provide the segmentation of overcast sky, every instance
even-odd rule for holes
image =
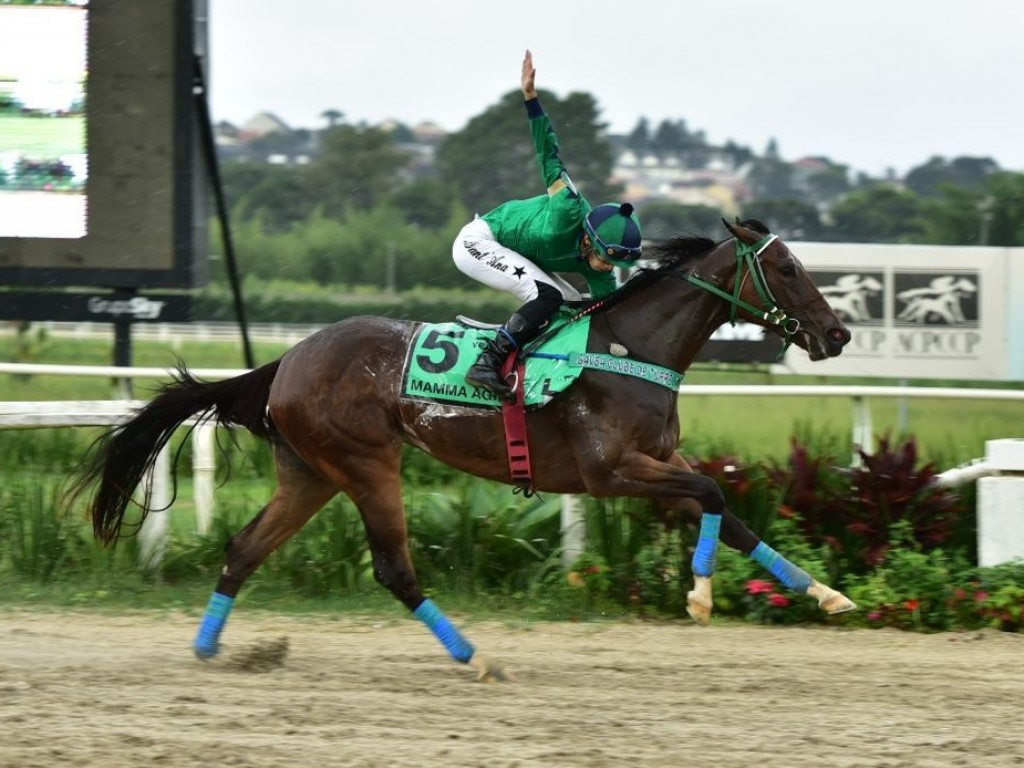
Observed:
[[[289,0],[285,2],[209,1],[211,105],[214,119],[241,123],[260,111],[272,111],[294,128],[323,127],[322,111],[337,108],[351,122],[377,123],[392,118],[411,125],[428,119],[453,132],[518,85],[523,51],[533,50],[539,86],[563,97],[574,90],[592,93],[611,132],[629,132],[643,116],[651,122],[684,119],[691,130],[702,129],[713,144],[732,139],[759,152],[775,137],[785,160],[817,154],[878,176],[889,166],[902,173],[934,156],[992,156],[1003,168],[1024,173],[1024,0],[589,0],[511,0],[499,3],[492,0]]]

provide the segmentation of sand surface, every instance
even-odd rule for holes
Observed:
[[[237,610],[230,620],[222,658],[204,665],[189,650],[197,618],[165,613],[110,614],[0,611],[0,768],[196,766],[446,766],[551,766],[557,768],[628,766],[798,767],[879,766],[910,768],[1024,766],[1024,636],[993,632],[929,635],[829,628],[767,628],[729,623],[701,629],[687,622],[598,624],[465,622],[462,628],[479,649],[501,662],[517,680],[502,684],[478,684],[469,668],[456,664],[418,622],[388,617],[291,617]],[[264,672],[251,667],[252,652],[284,637],[290,646],[283,664]]]

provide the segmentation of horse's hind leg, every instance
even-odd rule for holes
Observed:
[[[472,666],[481,681],[500,681],[508,679],[501,667],[482,656],[445,615],[432,600],[424,596],[419,586],[409,552],[407,527],[400,480],[401,448],[397,445],[395,450],[379,451],[371,458],[362,457],[359,461],[337,469],[337,481],[354,501],[362,516],[372,554],[375,579],[428,627],[456,661]]]
[[[275,549],[282,545],[293,535],[341,489],[318,476],[283,442],[277,442],[274,447],[278,481],[278,486],[271,500],[258,515],[227,543],[225,565],[209,604],[195,641],[194,650],[199,659],[208,659],[218,654],[219,638],[241,586]]]

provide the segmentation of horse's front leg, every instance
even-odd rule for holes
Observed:
[[[720,537],[723,543],[755,560],[790,590],[813,597],[824,612],[831,615],[853,610],[857,607],[855,603],[838,591],[814,579],[805,571],[781,555],[747,528],[730,510],[722,507]],[[695,573],[695,587],[688,595],[688,611],[700,624],[704,605],[708,606],[707,617],[710,618],[711,594],[711,579]],[[658,500],[660,512],[667,515],[678,514],[695,524],[701,523],[703,517],[701,508],[694,500],[686,498]],[[685,460],[675,453],[669,462],[689,472],[693,471]]]
[[[699,624],[708,625],[713,607],[712,580],[715,569],[719,537],[725,511],[724,497],[719,487],[712,479],[695,473],[681,459],[664,462],[637,451],[623,453],[613,471],[595,472],[583,477],[592,496],[628,496],[652,498],[671,509],[685,504],[687,510],[693,510],[695,519],[699,522],[699,534],[692,558],[692,569],[695,581],[693,590],[687,594],[687,612]]]

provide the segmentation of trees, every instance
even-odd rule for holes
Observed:
[[[926,199],[923,203],[924,235],[926,242],[955,245],[985,245],[1009,247],[1024,246],[1024,175],[1006,172],[998,172],[990,175],[975,189],[946,184],[940,187],[938,197]]]
[[[651,132],[648,120],[645,118],[640,118],[635,126],[632,130],[625,138],[624,145],[639,156],[649,150],[651,139]]]
[[[260,163],[232,163],[224,166],[223,176],[226,197],[235,215],[244,218],[259,217],[264,227],[271,231],[282,231],[312,215],[318,203],[317,191],[307,183],[301,168]]]
[[[717,237],[722,213],[718,209],[701,205],[686,205],[665,201],[652,201],[644,204],[640,212],[645,240],[659,241],[682,235]]]
[[[343,125],[322,132],[318,154],[305,172],[307,183],[315,190],[319,203],[326,214],[339,217],[352,210],[367,210],[382,202],[400,185],[399,172],[408,165],[408,157],[400,151],[389,132],[374,127]]]
[[[801,196],[793,185],[793,166],[776,157],[767,156],[754,160],[747,179],[756,198],[797,199]]]
[[[1024,246],[1024,174],[1004,172],[1000,172],[988,177],[984,186],[982,198],[979,202],[979,213],[982,219],[982,245],[989,245],[1015,247]]]
[[[499,102],[471,120],[463,130],[450,135],[438,149],[437,164],[442,178],[460,191],[462,202],[469,211],[483,213],[510,199],[533,197],[544,192],[520,92],[512,91],[503,96]],[[621,191],[620,186],[609,183],[613,164],[613,148],[603,133],[605,126],[599,122],[596,102],[589,94],[573,93],[562,101],[548,91],[541,91],[540,96],[559,136],[561,154],[575,183],[594,205],[617,196]]]
[[[961,156],[949,161],[942,157],[934,156],[924,164],[909,170],[904,181],[907,188],[922,197],[937,197],[941,195],[942,186],[950,185],[967,188],[979,188],[988,177],[1000,170],[998,164],[990,158]]]
[[[920,242],[923,228],[920,218],[921,208],[920,201],[914,193],[879,184],[863,190],[855,191],[834,206],[830,214],[834,222],[831,231],[831,239],[837,241],[867,243],[897,243]]]
[[[744,205],[743,212],[745,217],[756,218],[769,225],[772,231],[785,239],[812,241],[827,240],[827,235],[816,206],[810,203],[793,199],[774,199],[768,198],[754,200]]]

